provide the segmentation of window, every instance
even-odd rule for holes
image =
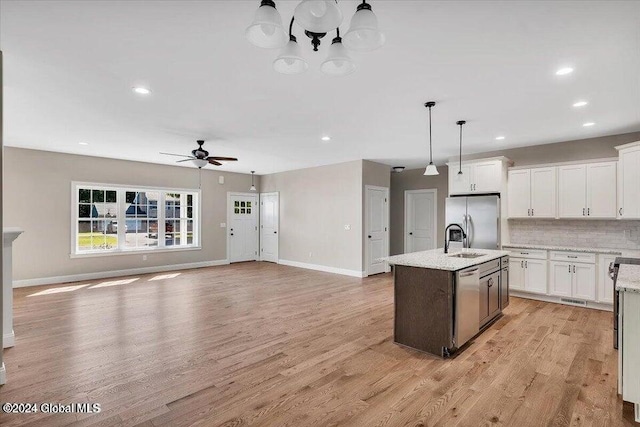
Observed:
[[[147,250],[191,248],[199,246],[198,213],[199,191],[164,189],[144,189],[88,184],[75,183],[73,187],[76,216],[72,239],[72,253],[77,255],[88,254],[103,254]]]

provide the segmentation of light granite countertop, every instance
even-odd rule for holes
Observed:
[[[397,265],[449,271],[457,271],[505,256],[509,255],[508,251],[480,249],[467,249],[460,251],[454,250],[445,255],[443,248],[433,250],[410,253],[381,258],[393,265]],[[459,258],[450,256],[460,252],[483,254],[484,255],[476,258]]]
[[[640,293],[640,265],[621,264],[618,271],[618,275],[616,283],[616,289],[622,291],[633,292]]]
[[[534,249],[556,251],[565,251],[587,253],[607,254],[614,255],[622,255],[625,251],[620,249],[600,248],[587,248],[564,246],[539,245],[531,244],[502,244],[503,248],[526,249]]]

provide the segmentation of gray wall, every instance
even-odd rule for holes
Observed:
[[[362,264],[362,160],[266,175],[260,179],[263,192],[279,191],[280,196],[280,227],[279,258],[283,260],[361,272]],[[345,230],[345,225],[349,225],[351,230]]]
[[[418,169],[406,170],[401,173],[391,173],[391,206],[390,221],[391,255],[400,254],[404,252],[404,194],[406,190],[437,189],[437,247],[442,247],[444,238],[444,228],[445,200],[448,195],[448,170],[447,166],[438,166],[439,175],[435,176],[423,176],[424,168]]]
[[[508,157],[514,161],[514,166],[527,166],[532,165],[618,157],[616,146],[640,140],[640,132],[632,133],[549,144],[486,152],[463,156],[463,160],[469,160],[500,156]],[[438,247],[443,247],[445,222],[444,211],[444,201],[448,194],[448,171],[446,166],[438,166],[440,175],[433,177],[426,177],[422,175],[423,169],[407,170],[398,174],[393,172],[391,179],[391,254],[403,253],[404,239],[404,190],[438,188]],[[509,236],[504,241],[509,241]]]
[[[70,259],[71,233],[71,181],[78,181],[113,184],[198,189],[198,169],[65,154],[6,147],[5,152],[5,170],[3,191],[5,225],[22,227],[26,231],[14,244],[14,279],[18,280],[42,278],[128,269],[221,260],[226,260],[226,229],[220,227],[220,223],[226,222],[226,199],[228,191],[248,192],[251,181],[250,175],[223,172],[213,169],[202,169],[201,230],[201,250],[158,253],[149,253],[146,261],[138,254],[115,255]],[[218,175],[225,175],[225,185],[218,184]]]

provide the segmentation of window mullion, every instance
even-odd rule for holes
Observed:
[[[118,250],[122,250],[125,249],[126,239],[126,189],[116,189],[117,193],[117,216],[118,214],[117,222]]]
[[[166,241],[165,235],[166,225],[166,221],[165,217],[166,212],[165,205],[165,194],[163,190],[159,192],[158,202],[159,206],[158,207],[158,247],[165,247]]]

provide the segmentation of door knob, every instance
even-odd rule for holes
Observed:
[[[413,235],[412,231],[411,233],[410,231],[409,235]]]
[[[274,231],[274,234],[277,234],[277,231]]]
[[[368,238],[370,239],[373,237],[370,235],[368,235]]]

